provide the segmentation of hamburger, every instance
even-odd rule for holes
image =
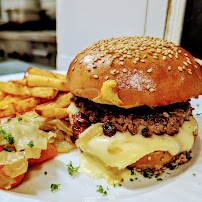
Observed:
[[[92,44],[77,54],[77,55],[71,63],[67,75],[69,89],[74,95],[71,100],[72,102],[68,109],[70,115],[69,118],[73,128],[73,136],[74,140],[81,151],[80,165],[85,174],[90,176],[100,178],[105,178],[109,184],[118,183],[124,180],[124,173],[132,169],[139,171],[149,170],[155,173],[159,173],[168,167],[173,168],[190,160],[190,153],[198,133],[198,126],[196,121],[192,115],[192,108],[190,104],[190,98],[197,98],[202,92],[202,72],[201,67],[190,53],[171,42],[168,42],[161,39],[150,37],[123,37],[100,40]]]

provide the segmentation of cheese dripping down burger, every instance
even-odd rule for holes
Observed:
[[[82,150],[82,156],[80,163],[82,169],[86,174],[95,177],[104,177],[110,184],[117,183],[124,179],[122,171],[128,168],[133,168],[139,171],[146,170],[159,171],[168,167],[186,163],[189,159],[189,154],[196,139],[198,132],[198,126],[196,121],[192,115],[192,109],[189,98],[197,98],[202,92],[202,69],[191,54],[173,43],[156,38],[134,36],[136,37],[124,37],[107,39],[98,41],[89,46],[79,53],[71,63],[67,75],[69,89],[74,95],[72,102],[68,109],[70,116],[70,121],[73,127],[75,141],[77,146]]]

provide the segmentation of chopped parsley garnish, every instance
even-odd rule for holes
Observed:
[[[34,146],[33,141],[30,141],[27,145],[32,148]]]
[[[153,173],[151,173],[143,171],[142,174],[145,178],[151,179],[153,177]]]
[[[107,195],[107,191],[104,191],[103,187],[101,186],[103,185],[97,185],[97,189],[98,187],[97,192],[104,194],[102,195],[105,196]]]
[[[39,116],[37,115],[33,117],[31,118],[37,118]]]
[[[158,178],[159,176],[159,174],[157,174],[156,173],[155,178]]]
[[[134,181],[134,179],[130,178],[130,181]]]
[[[113,187],[116,187],[116,184],[113,184]]]
[[[8,149],[6,144],[3,148],[3,150],[10,152],[14,151],[14,149],[10,148],[12,149]]]
[[[12,118],[8,118],[7,121],[9,122],[11,119]]]
[[[21,121],[22,119],[22,117],[20,117],[19,116],[18,121]]]
[[[193,172],[193,176],[196,176],[195,172],[194,174]]]
[[[190,154],[191,153],[186,153],[186,158],[190,161],[192,158]]]
[[[163,179],[162,178],[158,178],[157,181],[162,181]]]
[[[119,184],[119,186],[122,186],[122,184]]]
[[[4,136],[4,139],[8,140],[9,144],[13,145],[12,144],[16,141],[14,141],[14,137],[10,136],[11,135],[8,135],[6,131],[2,129],[1,125],[0,127],[0,134],[1,132]]]
[[[202,115],[202,113],[198,113],[195,115]]]
[[[170,174],[172,173],[166,172],[166,174]]]
[[[178,168],[180,166],[178,165],[172,165],[172,163],[169,163],[168,166],[170,169],[170,170],[174,170]]]
[[[45,171],[44,174],[47,175],[47,171]]]
[[[199,104],[196,104],[197,107],[199,107]]]
[[[130,172],[131,170],[131,175],[135,175],[134,169],[133,168],[129,168]]]
[[[68,167],[68,171],[71,176],[72,176],[76,173],[77,173],[78,170],[80,166],[79,167],[75,167],[75,169],[72,164],[72,161],[69,161],[71,162],[67,165]]]
[[[58,189],[61,184],[51,184],[51,188],[50,186],[52,192]]]

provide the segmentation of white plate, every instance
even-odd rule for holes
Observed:
[[[19,201],[23,202],[40,201],[116,201],[175,201],[202,201],[202,153],[201,149],[202,137],[202,131],[200,131],[193,149],[192,160],[188,163],[179,167],[177,170],[173,171],[167,170],[172,174],[163,174],[163,181],[157,181],[156,178],[148,179],[143,178],[141,175],[137,175],[138,179],[132,182],[125,183],[120,187],[109,186],[103,179],[92,179],[79,172],[77,176],[71,177],[68,173],[66,164],[67,165],[71,160],[74,166],[79,166],[79,153],[78,149],[67,154],[60,154],[55,158],[44,163],[36,165],[30,167],[28,172],[20,185],[13,189],[8,191],[0,190],[0,201]],[[195,114],[202,112],[202,96],[198,100],[192,99],[192,105],[195,109],[193,112],[200,126],[202,126],[202,117]],[[23,73],[1,76],[0,77],[0,81],[4,81],[23,78]],[[96,185],[102,185],[105,191],[108,185],[109,189],[106,197],[96,191],[97,189]],[[58,190],[53,193],[49,190],[52,183],[61,185]],[[43,175],[45,171],[47,171],[47,175]],[[201,105],[198,108],[197,104]]]

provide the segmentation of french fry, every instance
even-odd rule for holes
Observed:
[[[31,110],[37,106],[39,103],[40,105],[40,99],[38,98],[26,98],[28,99],[21,100],[17,102],[13,103],[14,107],[16,111],[16,112],[20,113],[25,112]]]
[[[8,82],[12,82],[12,83],[24,86],[26,86],[27,81],[24,77],[23,79],[13,80],[12,80]]]
[[[10,103],[2,107],[0,107],[0,118],[7,117],[11,116],[16,114],[16,111],[13,105],[13,103]]]
[[[73,96],[72,93],[62,93],[58,95],[55,99],[43,104],[37,106],[36,109],[36,110],[40,110],[44,108],[61,108],[69,106],[70,102],[71,104],[70,98]]]
[[[32,87],[22,86],[15,84],[11,82],[0,82],[0,90],[4,92],[9,94],[21,96],[36,97],[44,98],[53,99],[55,98],[58,92],[58,89],[50,87]]]
[[[10,95],[8,95],[3,99],[5,100],[0,101],[0,109],[9,104],[9,103],[13,103],[23,99],[24,98],[19,97],[15,97]]]
[[[66,79],[57,78],[53,78],[39,75],[29,75],[26,77],[27,81],[27,85],[31,87],[52,87],[56,88],[60,91],[68,91],[68,86],[67,86],[68,84]]]
[[[68,117],[67,108],[44,108],[40,109],[35,109],[35,110],[40,116],[48,118],[54,118],[63,119],[67,117]]]
[[[17,113],[22,113],[31,110],[37,106],[39,103],[40,105],[40,99],[38,98],[33,98],[21,99],[19,97],[12,97],[14,98],[10,98],[10,100],[6,101],[1,101],[0,104],[0,118],[5,117],[11,116],[16,114]],[[18,98],[19,98],[20,99],[16,99]]]
[[[0,91],[0,101],[2,101],[5,97],[6,95],[7,94],[2,91]]]
[[[53,72],[47,70],[43,70],[38,68],[29,67],[25,72],[25,77],[26,79],[27,75],[36,75],[48,77],[52,78],[65,79],[66,77],[66,75],[61,74]]]

